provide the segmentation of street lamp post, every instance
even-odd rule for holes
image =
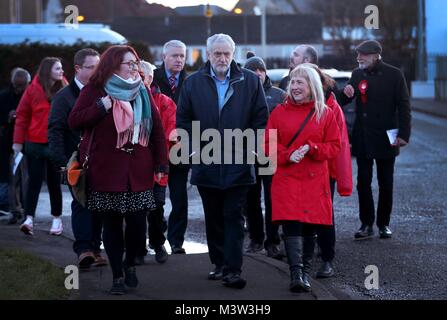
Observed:
[[[266,43],[267,33],[266,28],[267,30],[266,23],[266,10],[267,0],[258,0],[258,4],[261,10],[261,48],[262,56],[265,60],[266,56]]]
[[[205,15],[206,19],[207,31],[207,37],[208,39],[211,35],[211,22],[212,14],[213,16],[212,10],[209,3],[208,3],[206,7]]]
[[[423,81],[427,80],[426,65],[426,58],[425,35],[425,0],[418,0],[418,26],[417,30],[418,38],[418,48],[417,73],[417,77],[419,81]]]

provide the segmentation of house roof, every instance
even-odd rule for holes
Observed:
[[[207,38],[207,18],[199,16],[166,16],[164,17],[132,17],[115,19],[112,25],[112,29],[118,32],[131,41],[142,41],[152,45],[161,45],[172,39],[178,39],[189,45],[204,45]],[[317,43],[322,41],[322,18],[318,15],[275,15],[267,16],[267,44]],[[220,33],[229,34],[237,44],[261,44],[261,16],[230,15],[212,16],[210,23],[211,34]]]

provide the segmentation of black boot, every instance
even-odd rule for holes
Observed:
[[[313,255],[314,255],[314,251],[316,242],[316,238],[317,237],[314,236],[310,237],[304,237],[303,240],[303,282],[305,287],[305,291],[309,292],[311,291],[311,287],[309,279],[310,279],[310,275]]]
[[[284,242],[287,256],[290,269],[291,280],[289,288],[291,292],[301,292],[305,290],[305,288],[302,277],[303,263],[302,255],[303,251],[303,246],[302,237],[285,237]]]

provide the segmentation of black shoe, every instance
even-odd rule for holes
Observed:
[[[318,271],[317,270],[316,277],[319,278],[329,278],[334,276],[335,274],[333,267],[331,262],[327,261],[328,262],[323,262],[323,263]]]
[[[145,256],[136,256],[135,259],[135,265],[138,266],[143,265],[145,264],[144,257]]]
[[[23,220],[24,220],[24,216],[20,213],[12,213],[11,217],[7,220],[4,223],[4,224],[9,225],[14,225]]]
[[[223,278],[224,274],[224,267],[222,266],[216,266],[214,270],[210,272],[209,271],[208,278],[210,280],[220,280]]]
[[[172,254],[186,254],[186,252],[184,248],[179,246],[172,246],[171,249]]]
[[[223,285],[227,287],[239,289],[243,289],[246,285],[246,280],[241,277],[240,274],[231,272],[226,275],[226,276],[222,278],[223,284]]]
[[[379,235],[381,239],[387,239],[392,237],[392,232],[388,226],[384,226],[379,228]]]
[[[126,291],[124,283],[124,279],[122,277],[120,278],[113,279],[113,282],[112,287],[110,291],[110,294],[115,295],[123,295],[127,292]]]
[[[275,244],[268,244],[266,248],[267,256],[276,259],[281,260],[283,256],[282,257],[280,246]]]
[[[159,264],[164,263],[166,262],[168,258],[168,254],[164,246],[165,245],[154,246],[155,255],[155,259]]]
[[[372,226],[369,226],[363,223],[359,230],[355,233],[355,239],[358,240],[368,239],[372,237],[374,235],[374,231]]]
[[[135,266],[133,266],[125,268],[125,278],[124,283],[130,288],[136,288],[138,285],[138,280],[136,274],[136,270]]]
[[[257,243],[251,240],[247,248],[246,249],[246,253],[257,253],[263,250],[263,244],[261,243]]]

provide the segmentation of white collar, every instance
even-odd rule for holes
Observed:
[[[74,80],[76,84],[79,88],[81,91],[84,86],[75,76]]]

